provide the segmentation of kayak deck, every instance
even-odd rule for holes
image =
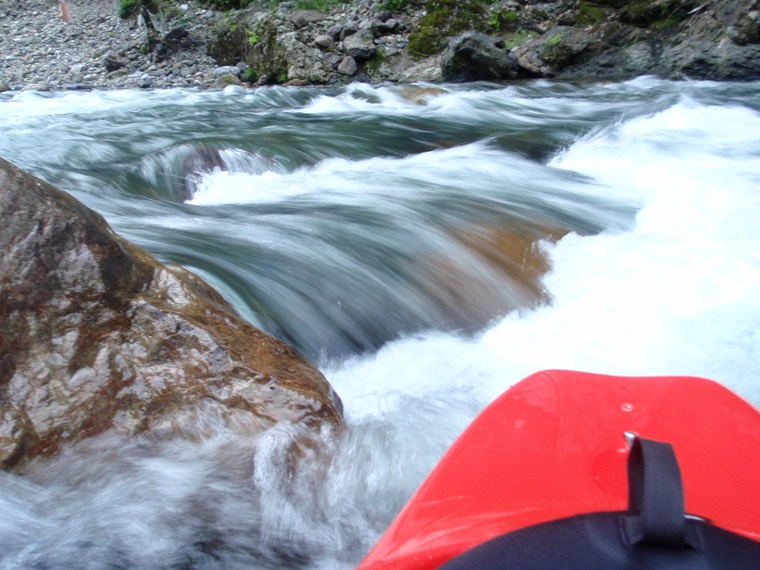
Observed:
[[[691,377],[618,377],[570,371],[550,370],[534,374],[510,388],[483,411],[450,448],[357,570],[428,570],[493,537],[525,527],[582,513],[626,510],[628,502],[626,432],[672,444],[682,470],[687,512],[705,517],[715,525],[755,540],[760,540],[760,412],[727,389],[711,380]]]

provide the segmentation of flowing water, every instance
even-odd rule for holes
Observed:
[[[128,443],[97,439],[24,476],[0,475],[0,568],[353,568],[448,446],[480,409],[512,384],[538,369],[565,368],[621,375],[695,375],[713,378],[760,407],[760,83],[671,82],[642,77],[630,82],[576,84],[545,82],[406,87],[352,85],[344,88],[80,93],[13,93],[0,95],[0,155],[64,189],[105,216],[116,231],[165,261],[183,264],[215,285],[247,320],[291,344],[320,368],[344,400],[348,434],[335,445],[333,461],[288,481],[277,459],[278,444],[290,436],[283,427],[252,443],[229,437],[203,442]]]

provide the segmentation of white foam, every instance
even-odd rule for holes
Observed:
[[[356,415],[373,414],[385,396],[392,402],[396,391],[445,398],[449,392],[469,385],[484,401],[492,398],[521,378],[543,368],[566,368],[621,375],[699,375],[715,379],[760,406],[760,294],[760,223],[760,152],[760,115],[746,108],[708,107],[686,101],[657,114],[618,125],[579,141],[552,161],[552,166],[582,173],[600,183],[584,187],[590,192],[606,192],[625,202],[636,200],[642,205],[631,231],[614,231],[586,237],[571,234],[549,249],[554,267],[544,281],[552,297],[552,304],[527,313],[511,314],[475,340],[435,336],[399,341],[369,359],[352,363],[329,376]]]

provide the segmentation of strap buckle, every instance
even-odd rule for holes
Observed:
[[[701,537],[697,525],[689,524],[685,514],[683,485],[680,471],[673,447],[669,444],[635,436],[632,442],[628,462],[629,494],[629,505],[628,514],[620,519],[623,542],[631,546],[647,545],[682,548],[689,547],[698,551],[703,550]]]

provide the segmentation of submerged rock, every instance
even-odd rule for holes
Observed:
[[[53,454],[63,446],[105,432],[126,436],[204,438],[220,427],[255,437],[279,422],[305,427],[311,435],[293,445],[316,447],[320,431],[326,428],[341,429],[341,403],[323,376],[285,344],[265,334],[239,318],[217,292],[199,278],[180,268],[166,266],[113,232],[103,218],[60,190],[0,159],[0,249],[0,402],[0,461],[5,468],[19,467],[35,456]]]
[[[223,168],[225,163],[219,149],[208,145],[198,144],[193,144],[189,146],[187,153],[182,161],[177,183],[180,201],[184,201],[192,199],[197,182],[197,178],[204,173],[213,171],[216,168]]]

